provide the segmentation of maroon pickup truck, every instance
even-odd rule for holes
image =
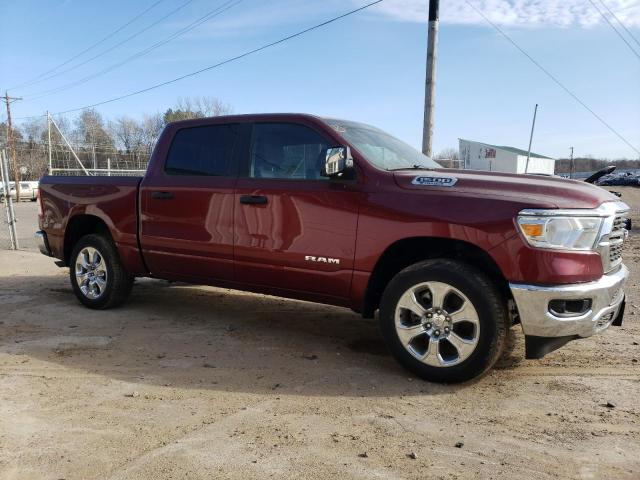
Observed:
[[[294,114],[230,116],[182,121],[167,125],[157,144],[144,177],[44,177],[40,183],[40,237],[42,252],[69,267],[71,284],[81,304],[96,309],[115,307],[127,298],[135,277],[149,277],[232,288],[346,307],[372,319],[378,310],[381,329],[390,351],[404,367],[430,381],[452,382],[468,380],[489,369],[502,353],[508,328],[520,322],[526,338],[526,358],[540,358],[570,340],[589,336],[621,322],[624,310],[623,284],[629,272],[620,259],[627,206],[605,190],[586,183],[551,177],[447,169],[376,127],[349,121]]]

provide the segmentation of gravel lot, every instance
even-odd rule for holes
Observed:
[[[117,310],[96,313],[80,306],[73,296],[66,272],[33,250],[0,251],[0,479],[14,479],[305,478],[379,478],[640,479],[640,234],[640,189],[617,188],[634,208],[635,229],[625,249],[625,261],[633,273],[628,286],[628,308],[625,326],[569,345],[539,361],[523,361],[523,337],[518,327],[511,330],[511,347],[491,373],[474,382],[453,387],[426,383],[406,374],[385,351],[376,323],[341,309],[219,289],[178,285],[156,280],[139,280],[127,305]],[[35,204],[20,204],[19,225],[32,235]]]

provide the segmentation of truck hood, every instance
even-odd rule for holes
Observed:
[[[469,194],[480,197],[507,198],[521,202],[525,201],[532,208],[594,208],[607,201],[618,201],[617,197],[602,188],[580,181],[564,179],[560,177],[550,176],[513,174],[467,170],[445,169],[425,170],[404,170],[393,172],[395,181],[400,188],[412,190],[448,193],[453,194]]]

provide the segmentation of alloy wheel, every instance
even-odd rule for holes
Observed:
[[[433,281],[420,283],[411,287],[402,294],[397,304],[395,312],[395,325],[398,338],[406,350],[417,359],[431,367],[449,367],[463,362],[473,353],[478,343],[480,328],[480,323],[477,311],[467,296],[454,287],[446,283]]]
[[[101,297],[106,290],[108,278],[106,263],[101,252],[92,247],[85,247],[79,253],[75,262],[75,274],[78,286],[83,295],[90,299],[95,300]]]

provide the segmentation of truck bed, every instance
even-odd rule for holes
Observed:
[[[138,217],[138,187],[143,178],[124,176],[44,176],[40,183],[40,193],[42,226],[47,232],[50,249],[55,257],[68,262],[70,252],[64,250],[64,235],[78,235],[82,232],[72,224],[68,225],[69,219],[73,217],[73,223],[81,224],[84,215],[91,215],[99,218],[110,231],[113,239],[121,253],[123,262],[132,273],[141,273],[145,271],[138,247],[137,235]]]

